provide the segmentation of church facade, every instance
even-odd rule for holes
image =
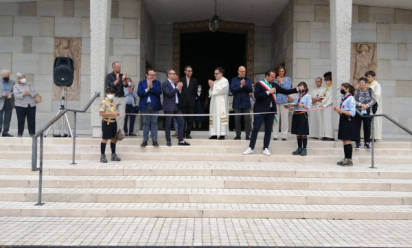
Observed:
[[[171,67],[182,72],[182,34],[209,32],[207,19],[214,15],[214,0],[172,0],[168,1],[148,0],[42,0],[35,1],[12,0],[0,2],[0,69],[9,69],[12,73],[23,72],[42,96],[43,102],[37,107],[37,125],[43,126],[58,110],[61,91],[53,83],[53,61],[55,56],[69,56],[75,60],[75,82],[68,92],[68,107],[75,108],[83,106],[94,92],[104,92],[104,76],[110,71],[112,61],[120,61],[122,68],[136,83],[144,77],[145,68],[151,67],[158,71],[160,79],[164,78],[164,72]],[[375,70],[383,89],[383,108],[386,113],[405,126],[412,126],[412,63],[412,2],[404,0],[285,0],[251,1],[242,0],[218,1],[215,9],[222,20],[219,32],[243,35],[245,44],[244,49],[238,52],[244,53],[244,60],[238,63],[247,65],[249,76],[256,80],[267,70],[284,63],[294,85],[303,80],[313,87],[315,78],[328,71],[333,71],[333,81],[336,87],[343,82],[353,82],[367,70]],[[89,112],[78,117],[79,133],[99,135],[100,120],[95,103]],[[402,131],[393,127],[391,123],[384,121],[383,126],[384,138],[403,137]],[[194,68],[195,74],[203,68]]]

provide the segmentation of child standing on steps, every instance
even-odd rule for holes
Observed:
[[[111,161],[120,161],[121,159],[117,156],[116,151],[116,140],[117,126],[116,117],[119,116],[119,112],[117,110],[117,106],[113,102],[114,97],[116,92],[114,88],[107,88],[105,94],[106,92],[106,97],[101,103],[99,109],[99,113],[102,118],[102,133],[101,150],[101,154],[100,163],[108,163],[105,153],[106,145],[108,140],[110,140],[110,145],[112,154],[111,155]]]
[[[306,151],[307,144],[307,135],[309,135],[308,112],[307,112],[312,106],[312,101],[311,97],[308,93],[308,87],[305,81],[298,84],[298,88],[301,88],[296,98],[294,103],[296,104],[295,108],[293,112],[291,133],[296,134],[297,138],[298,148],[291,154],[296,155],[307,156],[307,149]]]
[[[334,110],[340,115],[339,124],[338,139],[343,140],[345,158],[341,161],[337,162],[338,165],[343,166],[353,166],[352,158],[352,154],[353,148],[351,142],[355,137],[355,129],[354,118],[356,114],[356,102],[353,96],[355,92],[354,88],[351,84],[347,83],[343,83],[341,86],[340,92],[342,95],[342,99],[339,107],[334,107]]]

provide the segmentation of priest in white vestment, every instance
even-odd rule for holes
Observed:
[[[309,137],[320,139],[322,138],[323,128],[323,115],[322,111],[318,110],[314,110],[316,111],[311,111],[309,114],[309,129],[310,127]],[[321,107],[321,103],[323,96],[324,91],[325,93],[325,87],[322,86],[322,79],[323,78],[319,77],[315,79],[315,87],[312,89],[310,93],[312,97],[312,108],[314,109],[318,109]]]
[[[229,119],[228,114],[228,105],[229,81],[223,76],[224,70],[219,67],[214,70],[215,81],[209,80],[209,84],[210,88],[209,93],[209,97],[211,98],[210,105],[210,118],[209,125],[210,139],[224,139],[228,132]]]
[[[333,111],[330,107],[334,105],[332,104],[335,102],[333,98],[333,94],[332,90],[334,90],[332,86],[332,72],[328,72],[324,74],[324,80],[326,84],[325,89],[322,94],[321,97],[322,97],[321,102],[319,107],[322,108],[329,108],[331,109],[326,109],[321,111],[322,113],[322,124],[323,124],[320,136],[324,140],[334,140],[333,127]]]

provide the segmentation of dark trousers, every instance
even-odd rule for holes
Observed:
[[[130,104],[126,104],[125,112],[126,112],[124,124],[124,130],[125,134],[132,133],[133,133],[134,129],[135,119],[136,119],[136,115],[127,115],[130,114],[135,114],[136,112],[136,110],[134,106]],[[129,127],[128,129],[128,125],[129,123]]]
[[[9,132],[10,123],[12,114],[13,107],[12,106],[12,100],[10,99],[6,99],[2,110],[0,110],[0,133],[2,129],[3,130],[3,134],[5,134]]]
[[[184,119],[184,134],[186,135],[190,135],[192,127],[193,127],[193,121],[194,117],[192,116],[185,116]],[[192,107],[188,107],[190,108],[185,108],[183,111],[184,114],[193,114],[194,112],[194,108]]]
[[[360,142],[361,136],[361,126],[363,122],[364,137],[364,141],[368,143],[371,141],[371,137],[370,139],[371,133],[371,118],[369,118],[363,117],[358,114],[357,113],[354,119],[355,133],[356,135],[354,140],[357,142]]]
[[[15,106],[16,111],[18,124],[18,136],[22,136],[24,131],[25,123],[27,117],[28,130],[30,135],[34,135],[35,133],[35,127],[36,111],[36,107],[21,107]]]
[[[250,115],[242,115],[244,116],[239,115],[235,115],[235,124],[236,136],[241,136],[241,122],[242,116],[244,120],[244,125],[247,138],[248,137],[250,136],[251,126]],[[242,108],[240,109],[234,109],[234,112],[237,113],[250,113],[250,109],[248,108]]]
[[[179,142],[184,140],[184,120],[183,116],[166,116],[165,119],[165,130],[166,140],[167,142],[171,142],[171,138],[170,133],[171,129],[172,119],[175,119],[178,123],[178,131],[177,129],[178,134],[178,138]],[[165,111],[165,114],[181,114],[183,113],[179,110],[174,110],[176,111]]]
[[[274,114],[258,114],[254,116],[253,128],[252,133],[250,140],[250,145],[248,146],[252,149],[256,148],[255,147],[256,141],[258,133],[263,122],[265,123],[264,145],[263,147],[264,149],[269,147],[272,130],[274,118]]]

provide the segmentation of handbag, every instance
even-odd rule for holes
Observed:
[[[38,104],[42,102],[42,96],[41,98],[40,94],[36,94],[34,97],[34,100],[36,104]]]

